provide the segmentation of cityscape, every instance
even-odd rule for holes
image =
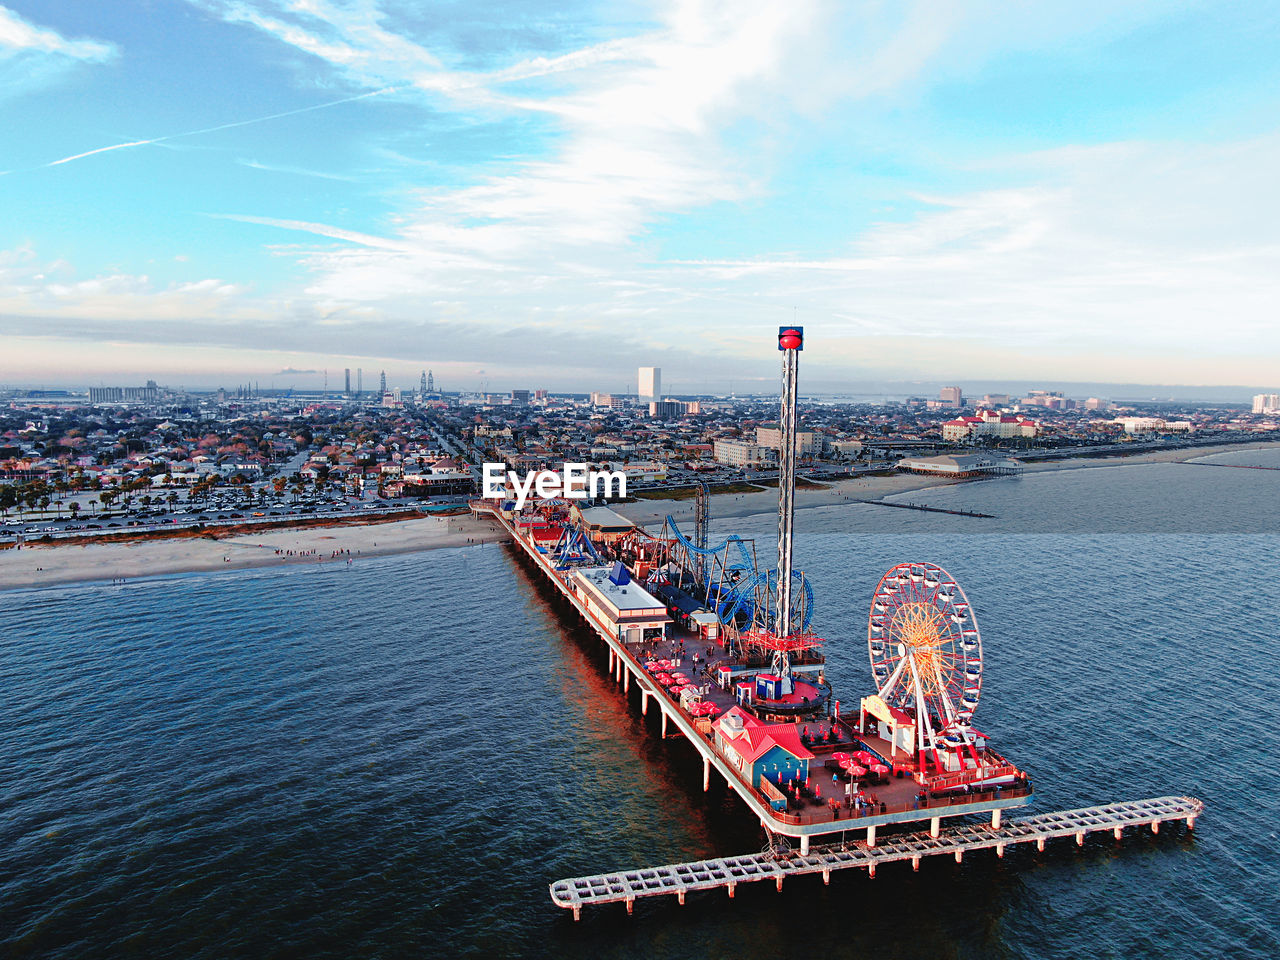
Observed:
[[[1280,942],[1276,830],[1280,559],[1280,190],[1280,16],[1274,4],[733,0],[111,0],[0,0],[0,772],[0,955],[18,960],[451,958],[558,960],[776,960],[813,952],[837,958],[1275,960]]]
[[[164,533],[162,524],[192,525],[232,521],[283,522],[271,520],[317,513],[363,516],[427,506],[459,505],[477,492],[480,467],[491,461],[513,470],[560,470],[567,461],[623,473],[634,496],[690,496],[699,481],[723,487],[776,479],[781,442],[774,402],[762,397],[663,397],[660,367],[640,367],[636,394],[554,394],[542,389],[513,390],[504,395],[437,392],[432,374],[424,370],[416,387],[388,389],[384,372],[375,391],[352,390],[349,375],[341,391],[263,395],[251,386],[194,395],[162,388],[153,381],[138,387],[91,387],[84,391],[10,391],[0,424],[0,510],[6,518],[0,536],[9,539],[144,527],[147,534]],[[1121,403],[1048,391],[967,398],[957,385],[930,396],[867,405],[812,398],[801,403],[803,425],[795,439],[802,475],[818,481],[893,470],[921,473],[980,475],[1014,462],[1280,439],[1280,394],[1257,394],[1251,404]]]

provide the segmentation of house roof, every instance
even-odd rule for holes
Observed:
[[[791,723],[764,723],[736,705],[717,721],[723,735],[732,740],[735,750],[748,762],[753,763],[774,747],[778,747],[798,758],[806,760],[814,758],[814,754],[803,745],[796,725]],[[741,733],[724,730],[724,720],[736,715],[742,719],[743,729]]]

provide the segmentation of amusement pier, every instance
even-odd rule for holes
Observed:
[[[687,891],[724,887],[732,897],[736,883],[805,874],[860,867],[873,874],[879,863],[943,854],[990,848],[1002,856],[1007,845],[1089,833],[1180,819],[1190,830],[1203,805],[1194,798],[1170,797],[1004,821],[1004,812],[1032,801],[1032,779],[973,724],[983,684],[982,641],[975,613],[960,585],[939,564],[923,561],[900,562],[884,574],[871,595],[866,628],[871,689],[850,708],[826,682],[823,640],[810,629],[815,603],[812,586],[792,562],[799,356],[805,343],[802,327],[784,327],[777,338],[782,361],[779,528],[775,567],[763,560],[753,540],[731,536],[715,546],[708,543],[709,495],[700,488],[690,536],[671,517],[653,534],[607,508],[561,498],[478,500],[470,508],[499,522],[531,562],[594,630],[606,648],[609,670],[626,698],[636,686],[642,715],[658,710],[662,735],[683,737],[702,759],[704,792],[715,772],[759,819],[769,843],[765,853],[552,882],[552,902],[579,917],[582,905],[622,901],[630,911],[636,897],[675,895],[682,904]]]

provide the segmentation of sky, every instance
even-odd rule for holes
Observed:
[[[805,326],[802,384],[854,391],[868,381],[1082,381],[1280,387],[1280,7],[1272,2],[924,2],[468,0],[0,0],[0,386],[158,382],[193,387],[338,385],[345,367],[410,387],[427,368],[444,389],[634,390],[637,365],[661,365],[667,393],[745,391],[777,384],[776,327]]]

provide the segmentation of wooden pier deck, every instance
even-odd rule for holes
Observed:
[[[959,863],[967,851],[993,849],[1002,858],[1008,846],[1034,842],[1042,852],[1048,840],[1074,836],[1079,846],[1091,832],[1111,831],[1118,840],[1125,828],[1148,827],[1156,834],[1162,822],[1184,821],[1190,831],[1203,810],[1202,800],[1183,796],[1170,796],[1049,813],[1006,822],[1003,826],[975,824],[889,837],[877,846],[873,830],[867,842],[813,845],[809,853],[759,853],[560,880],[549,885],[553,904],[571,911],[578,920],[583,906],[622,902],[631,914],[636,898],[674,895],[682,905],[688,892],[723,889],[733,898],[738,883],[773,880],[780,891],[785,877],[819,873],[827,884],[833,871],[864,867],[873,878],[879,865],[907,860],[917,870],[922,857],[949,854]]]

